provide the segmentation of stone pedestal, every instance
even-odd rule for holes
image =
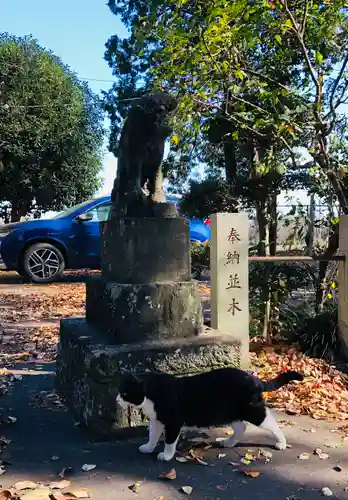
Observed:
[[[110,439],[114,437],[125,436],[145,426],[144,416],[133,410],[125,411],[115,405],[120,374],[130,371],[140,375],[150,371],[156,371],[184,375],[241,363],[242,342],[230,336],[203,327],[203,317],[197,282],[190,280],[190,238],[189,227],[185,219],[178,218],[138,218],[112,219],[103,226],[102,277],[92,280],[87,284],[86,305],[86,319],[63,320],[61,324],[59,353],[57,360],[57,390],[67,403],[76,420],[87,427],[97,439]]]

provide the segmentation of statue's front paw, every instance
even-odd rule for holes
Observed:
[[[142,445],[138,448],[140,452],[145,454],[153,452],[154,448],[153,446],[149,445],[149,443],[147,443]]]

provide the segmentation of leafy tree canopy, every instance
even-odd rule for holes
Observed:
[[[11,206],[11,219],[16,220],[32,211],[59,210],[64,206],[80,202],[94,194],[99,185],[103,136],[103,114],[98,97],[92,93],[86,84],[78,80],[74,73],[53,54],[39,45],[37,41],[30,37],[21,38],[2,33],[0,39],[0,203]]]

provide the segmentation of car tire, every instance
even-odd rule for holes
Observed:
[[[34,244],[26,249],[19,264],[19,273],[27,280],[34,283],[49,283],[55,281],[61,277],[65,269],[65,260],[61,251],[54,244],[43,242]]]

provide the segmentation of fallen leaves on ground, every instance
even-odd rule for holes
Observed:
[[[348,419],[348,400],[347,377],[334,367],[322,360],[314,359],[302,354],[295,346],[281,347],[277,350],[267,348],[258,353],[251,353],[251,362],[259,377],[266,380],[274,377],[281,372],[292,370],[302,373],[305,377],[305,381],[285,386],[273,393],[268,393],[267,402],[269,406],[293,415],[308,415],[317,420],[323,419],[331,421]]]
[[[0,363],[8,367],[19,361],[35,362],[42,361],[51,361],[55,359],[57,349],[59,326],[59,320],[65,317],[83,316],[85,312],[85,283],[55,283],[39,287],[28,284],[16,284],[0,289],[0,299],[1,303],[0,314],[0,338],[1,348]],[[7,274],[0,272],[0,277],[6,278]]]
[[[16,483],[15,483],[14,487],[16,488],[14,489],[21,491],[21,490],[30,489],[34,489],[38,487],[38,485],[36,482],[30,481],[21,481]]]
[[[260,474],[260,472],[258,471],[247,469],[243,469],[242,471],[245,475],[250,477],[253,478],[257,478]]]
[[[91,498],[91,495],[88,488],[80,487],[73,487],[70,481],[64,480],[52,482],[48,485],[27,480],[25,481],[20,481],[14,484],[11,488],[2,490],[0,492],[0,500],[70,500]]]
[[[64,480],[60,480],[62,481],[57,481],[50,483],[49,487],[52,489],[64,489],[70,486],[71,482],[72,481]]]
[[[174,480],[175,480],[177,476],[176,471],[174,468],[170,470],[170,471],[166,473],[160,474],[159,478],[163,479]]]

